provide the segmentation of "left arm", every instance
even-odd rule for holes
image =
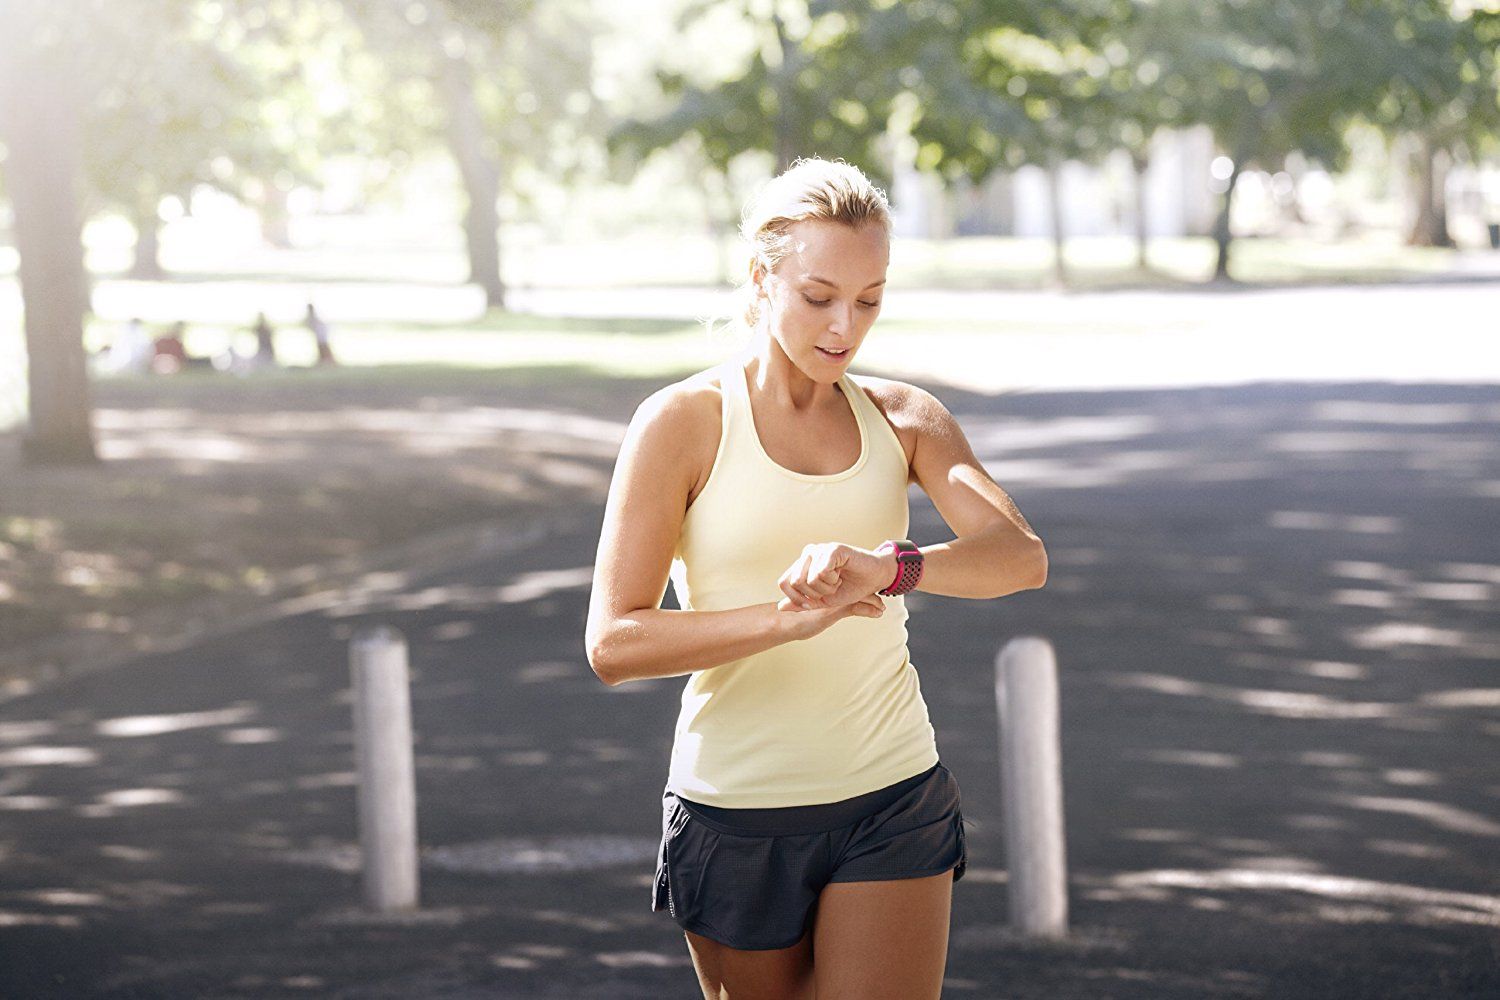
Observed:
[[[908,479],[922,487],[958,538],[920,548],[925,566],[917,590],[947,596],[977,599],[996,598],[1045,585],[1048,565],[1044,546],[1010,498],[986,473],[951,413],[933,395],[917,387],[903,386],[900,420],[918,431]],[[880,555],[842,542],[809,544],[777,582],[785,596],[777,610],[799,610],[838,606],[859,600],[889,585],[899,568],[894,553]]]
[[[930,393],[914,385],[906,391],[906,409],[918,435],[911,465],[913,479],[922,487],[956,537],[950,541],[920,547],[924,558],[923,576],[916,590],[947,596],[976,599],[996,598],[1045,585],[1048,567],[1045,547],[1009,496],[984,470],[953,415]],[[889,567],[887,579],[895,577],[897,564],[893,553],[881,557]]]

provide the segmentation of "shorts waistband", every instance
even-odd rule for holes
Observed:
[[[885,808],[928,779],[943,765],[939,762],[921,773],[876,790],[836,802],[786,807],[754,808],[734,808],[711,806],[675,796],[692,817],[717,832],[744,835],[792,835],[824,832],[852,824]],[[668,790],[665,795],[676,795]]]

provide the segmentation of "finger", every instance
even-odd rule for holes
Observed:
[[[805,579],[793,581],[793,586],[810,606],[817,607],[823,607],[827,605],[826,598],[837,590],[837,584],[829,585],[821,578],[815,565],[809,565],[806,570],[807,575]]]
[[[801,582],[805,577],[808,556],[806,552],[796,557],[781,575],[781,582],[795,585]]]
[[[800,608],[810,608],[820,605],[817,596],[797,586],[791,581],[784,580],[778,585],[783,593]]]
[[[833,593],[837,590],[840,577],[838,566],[833,565],[833,547],[821,547],[809,554],[806,581],[806,587],[809,592],[821,596]]]
[[[816,570],[809,578],[808,586],[811,591],[819,596],[825,596],[833,594],[838,590],[840,581],[840,574],[838,569],[829,566],[825,566]]]
[[[809,546],[804,552],[801,578],[792,583],[809,598],[820,603],[822,598],[835,592],[838,586],[837,568],[831,565],[829,546]]]
[[[787,599],[799,609],[807,606],[807,601],[805,597],[802,593],[792,586],[790,582],[784,580],[778,584],[780,589],[785,595]]]
[[[803,587],[801,592],[805,601],[814,606],[826,606],[826,595],[810,584]]]

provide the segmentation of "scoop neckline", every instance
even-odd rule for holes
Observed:
[[[808,482],[831,482],[845,479],[857,473],[866,462],[870,448],[868,432],[864,416],[852,393],[857,390],[847,372],[841,374],[839,381],[843,397],[855,416],[860,438],[860,452],[854,463],[848,469],[828,474],[808,474],[789,469],[772,459],[766,451],[755,426],[753,410],[749,396],[748,373],[741,363],[731,363],[730,367],[735,370],[741,399],[745,404],[745,410],[751,438],[762,457],[772,467],[788,477]]]

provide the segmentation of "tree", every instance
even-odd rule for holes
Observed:
[[[1232,205],[1237,182],[1246,168],[1255,164],[1275,169],[1293,150],[1336,170],[1347,156],[1342,134],[1367,97],[1370,80],[1360,61],[1360,20],[1342,0],[1304,0],[1296,4],[1249,4],[1231,0],[1163,0],[1142,9],[1137,36],[1142,44],[1141,57],[1160,65],[1161,109],[1166,125],[1207,124],[1229,163],[1222,178],[1221,205],[1214,227],[1216,280],[1229,278]]]
[[[785,170],[800,155],[842,159],[861,167],[878,184],[889,184],[892,173],[883,143],[893,97],[900,89],[892,74],[899,69],[897,41],[881,34],[901,20],[899,14],[844,0],[764,0],[747,4],[728,0],[704,0],[688,5],[679,19],[678,30],[685,35],[695,29],[712,32],[719,56],[711,66],[677,57],[656,73],[664,107],[620,122],[610,131],[609,144],[613,152],[643,157],[694,136],[708,164],[724,175],[738,156],[751,152],[771,153],[776,173]],[[701,50],[685,44],[680,51],[690,56]]]
[[[410,0],[343,0],[371,52],[379,57],[388,85],[388,135],[403,135],[402,149],[442,145],[457,164],[467,198],[464,227],[471,281],[484,289],[489,307],[505,307],[505,288],[500,272],[498,199],[505,188],[518,189],[517,176],[524,169],[566,177],[581,168],[580,148],[595,127],[591,94],[591,28],[587,9],[576,0]]]
[[[1473,158],[1500,133],[1500,96],[1497,92],[1497,50],[1500,46],[1500,10],[1461,10],[1447,0],[1383,0],[1366,4],[1362,14],[1368,41],[1364,63],[1380,76],[1365,115],[1392,140],[1406,138],[1413,148],[1412,167],[1415,208],[1408,243],[1424,246],[1452,246],[1444,197],[1447,166],[1463,154]]]
[[[86,194],[84,217],[116,208],[130,219],[138,235],[132,277],[159,278],[164,274],[158,259],[159,204],[169,194],[187,201],[195,187],[208,184],[247,201],[255,200],[260,178],[289,170],[309,182],[315,153],[325,142],[288,142],[286,121],[269,120],[268,108],[288,108],[300,115],[310,102],[295,86],[301,66],[313,59],[292,57],[292,29],[318,6],[308,0],[276,20],[255,0],[195,9],[187,5],[170,5],[158,12],[136,0],[124,0],[108,18],[94,20],[89,47],[96,68],[84,114]]]
[[[1074,69],[1071,89],[1076,98],[1075,123],[1083,139],[1079,144],[1095,163],[1107,150],[1120,149],[1128,155],[1132,167],[1137,267],[1149,270],[1147,214],[1144,193],[1152,138],[1169,115],[1161,89],[1153,86],[1160,73],[1160,67],[1141,53],[1146,49],[1141,5],[1128,0],[1059,0],[1033,10],[1028,25],[1051,38],[1064,38],[1088,53],[1080,72]]]
[[[23,460],[39,464],[91,463],[97,461],[91,419],[90,394],[82,335],[87,299],[78,193],[81,171],[79,54],[66,30],[68,19],[85,17],[86,12],[77,0],[18,0],[0,5],[0,88],[0,139],[6,147],[5,179],[14,212],[28,360],[29,424],[22,441]]]
[[[1056,281],[1068,283],[1061,174],[1063,164],[1070,160],[1097,163],[1115,147],[1126,145],[1140,171],[1155,124],[1154,98],[1136,84],[1128,38],[1132,7],[1126,0],[1063,0],[1042,6],[1015,0],[953,0],[920,4],[899,4],[866,12],[857,33],[846,34],[830,50],[842,64],[875,68],[873,75],[886,89],[880,96],[892,131],[914,140],[918,169],[979,182],[998,170],[1037,165],[1046,173]]]
[[[259,100],[242,64],[233,63],[222,30],[201,32],[200,11],[187,5],[160,5],[144,0],[13,0],[0,8],[0,132],[8,151],[3,170],[15,217],[25,315],[30,421],[22,449],[29,462],[95,461],[83,326],[90,298],[81,242],[82,223],[101,207],[120,206],[136,220],[143,239],[136,266],[151,272],[156,205],[163,193],[186,193],[194,182],[210,180],[209,164],[232,151],[241,164],[264,170],[279,162],[274,147],[245,109]],[[263,35],[280,29],[258,0],[231,0],[214,8],[232,25],[237,15],[252,23],[258,11]],[[253,45],[241,45],[241,58]]]
[[[1068,284],[1060,176],[1063,163],[1070,159],[1096,159],[1105,149],[1106,133],[1096,124],[1107,116],[1096,111],[1100,101],[1100,78],[1108,67],[1084,42],[1084,33],[1052,23],[1047,16],[1025,3],[960,1],[906,14],[926,41],[911,54],[918,55],[899,76],[907,90],[898,104],[909,112],[896,120],[917,142],[917,168],[981,181],[997,170],[1036,164],[1046,171],[1055,281]]]
[[[364,165],[367,190],[378,190],[426,148],[447,148],[432,56],[434,39],[413,30],[412,17],[428,26],[434,12],[464,4],[399,5],[389,0],[226,0],[210,5],[168,5],[158,13],[148,0],[120,0],[107,24],[94,24],[97,51],[114,65],[101,81],[85,125],[92,208],[116,208],[136,220],[144,252],[138,253],[137,273],[160,273],[152,264],[156,210],[163,196],[176,195],[184,200],[200,185],[216,188],[258,209],[267,241],[288,246],[286,199],[296,185],[315,186],[329,160],[349,156]],[[482,142],[493,127],[486,121],[477,123]]]

